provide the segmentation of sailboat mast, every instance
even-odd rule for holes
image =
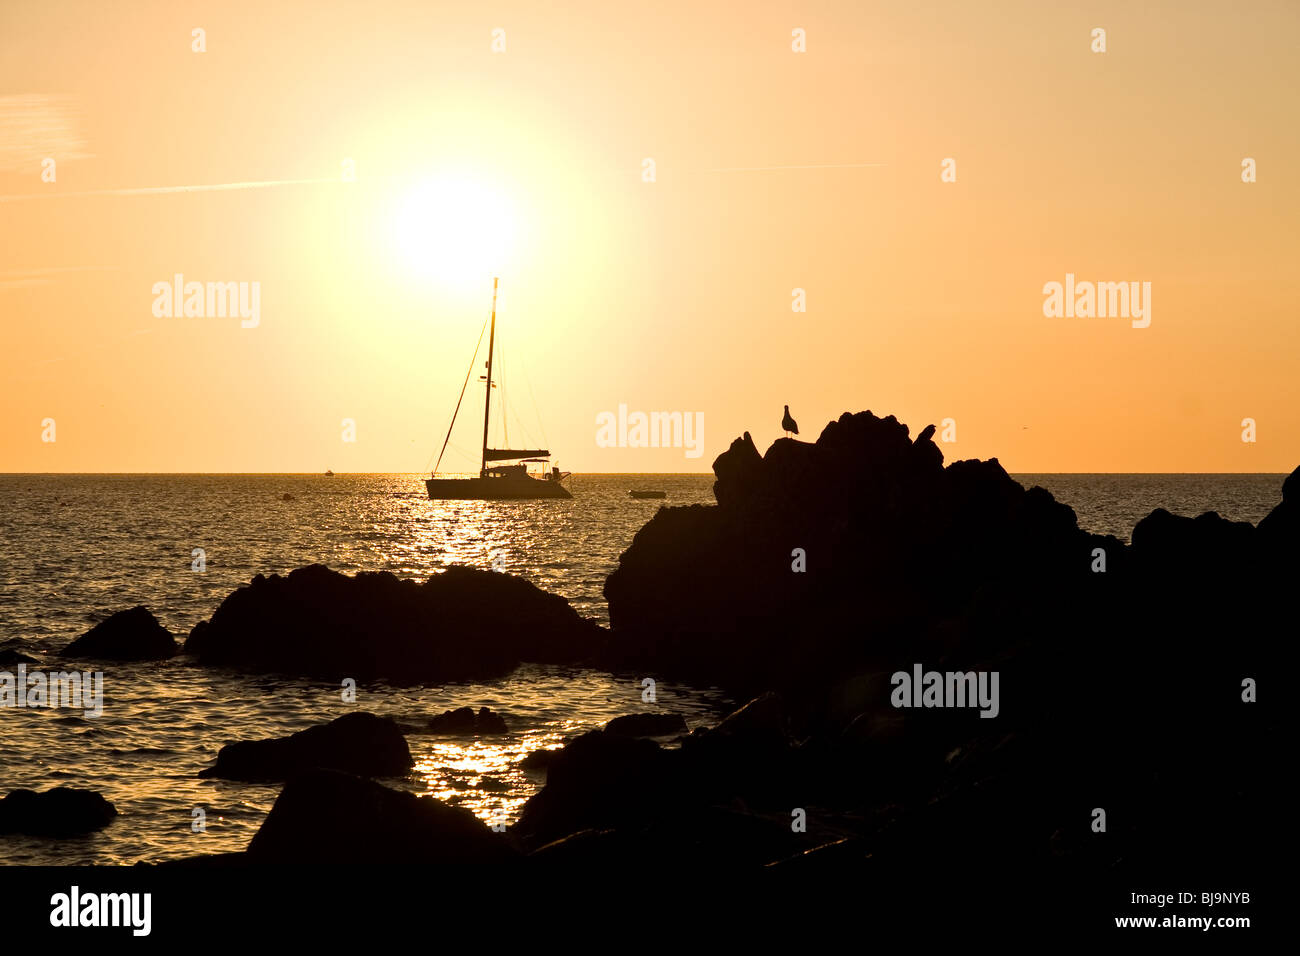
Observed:
[[[480,477],[486,477],[486,454],[488,445],[489,419],[492,382],[492,365],[494,348],[495,326],[495,314],[497,299],[498,278],[494,277],[491,317],[491,327],[487,365],[485,405],[482,451],[482,459]]]

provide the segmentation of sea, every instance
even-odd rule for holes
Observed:
[[[68,642],[116,611],[144,604],[179,640],[251,577],[320,562],[342,572],[385,570],[420,581],[454,563],[504,569],[568,599],[580,613],[607,624],[602,584],[637,531],[661,506],[712,503],[712,475],[576,475],[568,480],[573,500],[528,502],[430,502],[419,475],[0,475],[0,646],[28,654],[55,671],[70,665],[53,657]],[[70,709],[0,708],[0,796],[17,788],[83,787],[102,793],[120,812],[111,825],[88,836],[58,839],[6,835],[0,843],[0,862],[10,865],[129,864],[243,850],[268,813],[280,786],[197,778],[227,742],[285,736],[359,708],[417,725],[450,708],[487,706],[505,716],[508,735],[473,739],[409,735],[415,768],[409,778],[384,782],[466,807],[491,825],[511,824],[545,778],[517,767],[522,757],[630,713],[652,710],[682,713],[690,728],[713,726],[735,703],[718,688],[657,683],[655,703],[643,703],[639,680],[583,668],[525,665],[503,680],[415,688],[363,683],[351,704],[335,684],[202,668],[181,655],[169,661],[105,665],[103,712],[98,718]],[[1235,520],[1258,521],[1280,501],[1283,475],[1044,474],[1014,476],[1027,486],[1040,485],[1074,508],[1082,528],[1128,540],[1135,522],[1158,506],[1188,516],[1212,510]],[[629,489],[663,489],[665,501],[629,498]]]

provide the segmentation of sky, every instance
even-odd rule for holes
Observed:
[[[1300,236],[1299,5],[1293,2],[685,3],[87,2],[4,0],[0,23],[0,472],[417,472],[433,465],[500,277],[497,338],[508,416],[492,440],[546,444],[564,469],[579,472],[704,472],[735,437],[749,430],[762,451],[777,437],[786,403],[809,441],[844,410],[894,414],[913,429],[940,424],[946,460],[997,457],[1010,472],[1288,472],[1300,463]],[[1048,283],[1138,283],[1147,317],[1045,315]],[[601,440],[598,419],[626,412],[680,412],[701,427],[695,449]],[[484,390],[473,374],[442,471],[477,470]],[[207,314],[206,283],[238,283],[251,314]],[[202,282],[199,315],[169,314],[157,285]]]

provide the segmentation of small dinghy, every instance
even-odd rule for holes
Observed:
[[[640,499],[662,499],[666,498],[666,491],[660,490],[629,490],[630,497]]]

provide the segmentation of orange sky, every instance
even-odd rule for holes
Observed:
[[[6,0],[0,21],[0,471],[420,471],[439,446],[500,270],[499,334],[515,435],[545,440],[566,470],[701,471],[746,428],[765,449],[788,402],[810,440],[840,411],[871,409],[920,427],[952,417],[958,441],[942,446],[947,459],[998,456],[1010,471],[1289,471],[1300,463],[1300,269],[1299,4],[1277,3],[587,3],[82,3]],[[1151,326],[1138,330],[1125,318],[1045,318],[1043,285],[1077,279],[1152,283]],[[259,283],[260,324],[244,329],[237,317],[155,317],[153,285],[177,274],[196,281]],[[596,416],[619,408],[703,414],[703,449],[599,447]],[[417,197],[469,179],[502,228],[421,215]],[[482,392],[471,387],[443,470],[476,469]],[[68,195],[149,187],[293,180],[324,182],[192,193]],[[425,249],[447,251],[454,275],[419,270]],[[1241,182],[1242,158],[1257,160],[1258,183]],[[940,182],[943,158],[956,159],[957,182]],[[1093,27],[1106,29],[1107,52],[1091,52]],[[792,289],[806,289],[807,312],[791,312]],[[43,157],[56,159],[56,182],[41,182]],[[791,52],[793,29],[806,30],[807,53]],[[193,28],[206,30],[206,53],[191,51]],[[1246,417],[1257,421],[1257,442],[1240,440]],[[355,161],[356,182],[341,182],[342,160]],[[356,442],[342,441],[342,419],[356,421]],[[645,157],[656,161],[656,182],[641,181]],[[42,441],[44,419],[56,420],[56,441]]]

